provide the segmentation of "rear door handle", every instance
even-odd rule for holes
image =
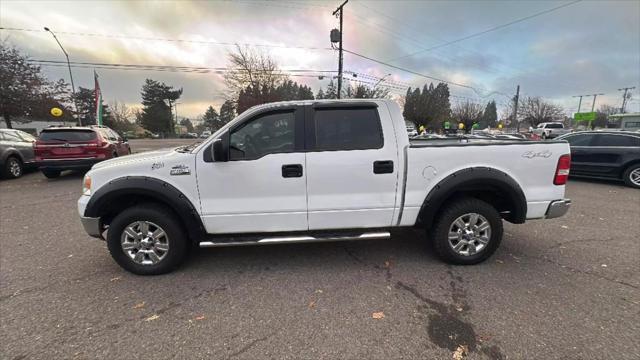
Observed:
[[[282,177],[285,178],[298,177],[302,177],[303,173],[303,168],[301,164],[285,164],[287,165],[282,165]]]
[[[382,174],[393,173],[394,169],[394,166],[393,161],[389,160],[378,160],[380,161],[375,161],[373,165],[373,170],[374,174]]]

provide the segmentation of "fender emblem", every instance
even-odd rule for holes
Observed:
[[[170,171],[170,175],[188,175],[190,174],[190,170],[188,166],[181,164],[179,165],[173,166]]]
[[[164,167],[164,163],[162,162],[155,162],[157,163],[153,163],[151,167],[151,170],[154,170],[159,169]]]
[[[545,150],[540,152],[528,151],[522,154],[522,157],[530,159],[537,157],[549,158],[552,154],[549,150]]]

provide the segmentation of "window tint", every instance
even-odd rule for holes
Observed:
[[[563,128],[563,125],[559,123],[551,123],[546,125],[546,128]]]
[[[40,135],[39,139],[46,141],[50,140],[65,141],[87,141],[96,139],[96,132],[89,130],[43,130]]]
[[[570,146],[587,146],[591,145],[591,140],[593,139],[594,135],[590,134],[581,134],[577,135],[569,136],[563,139],[569,142]]]
[[[295,134],[295,117],[293,111],[287,112],[273,113],[261,116],[243,124],[242,126],[232,131],[230,135],[230,160],[256,159],[268,154],[276,153],[289,152],[294,151]]]
[[[596,136],[595,146],[609,146],[613,147],[626,146],[640,146],[640,138],[630,136],[610,134],[602,134]]]
[[[381,125],[375,108],[359,108],[355,109],[316,109],[314,118],[315,124],[316,150],[353,150],[376,149],[383,147],[383,141]]]

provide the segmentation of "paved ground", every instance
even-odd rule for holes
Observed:
[[[568,217],[516,226],[507,223],[505,241],[496,255],[484,264],[466,267],[447,266],[432,256],[419,232],[405,231],[389,241],[285,245],[208,249],[193,256],[179,271],[161,277],[140,277],[124,272],[111,260],[104,243],[85,236],[74,208],[80,191],[81,175],[71,175],[49,181],[36,171],[14,181],[0,181],[0,357],[5,359],[58,358],[223,358],[246,359],[269,358],[450,359],[461,344],[468,346],[470,359],[640,359],[640,248],[638,227],[640,216],[640,191],[602,182],[570,181],[567,193],[575,201]],[[134,150],[155,148],[164,143],[157,140],[131,141]],[[384,312],[383,319],[372,319],[373,312]]]

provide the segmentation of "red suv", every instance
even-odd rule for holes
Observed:
[[[131,154],[129,143],[112,129],[102,126],[90,126],[88,127],[51,127],[43,129],[34,145],[36,163],[44,175],[48,178],[57,178],[63,170],[87,170],[95,163],[116,157]]]

